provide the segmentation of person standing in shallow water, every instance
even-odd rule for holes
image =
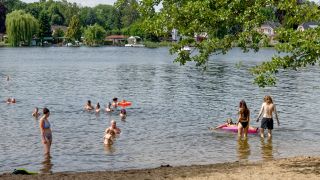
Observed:
[[[273,100],[272,100],[271,96],[266,96],[264,97],[264,101],[263,103],[257,119],[256,121],[259,122],[259,119],[263,112],[263,117],[261,123],[260,131],[260,135],[263,139],[264,137],[264,129],[268,129],[268,136],[269,138],[272,137],[273,121],[273,113],[275,113],[275,115],[277,122],[278,126],[280,126],[280,122],[279,121],[277,112],[275,104],[273,104]]]
[[[247,137],[249,125],[250,119],[250,113],[249,109],[248,109],[245,101],[243,100],[241,100],[239,104],[239,111],[238,126],[238,136],[241,137],[243,131],[243,133],[245,138]]]
[[[40,130],[41,134],[42,143],[44,146],[44,151],[45,155],[50,155],[50,151],[52,142],[52,132],[50,126],[51,126],[49,121],[48,118],[50,114],[50,113],[49,109],[45,108],[43,108],[43,115],[40,120],[39,122],[40,126]]]

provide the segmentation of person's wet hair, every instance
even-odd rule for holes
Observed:
[[[43,108],[43,114],[48,114],[50,112],[48,108]]]
[[[264,97],[264,103],[265,101],[268,105],[269,104],[273,103],[271,96],[267,95]]]
[[[241,115],[242,113],[246,118],[249,113],[249,110],[248,109],[245,101],[243,100],[241,100],[239,104],[240,111]]]
[[[100,108],[100,104],[98,102],[97,104],[97,108]]]
[[[86,102],[89,104],[91,104],[91,101],[89,100]]]
[[[119,99],[115,97],[114,99],[113,97],[113,101],[117,101]]]

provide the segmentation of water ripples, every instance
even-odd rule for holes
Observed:
[[[318,82],[320,71],[318,67],[303,69],[298,72],[290,70],[279,74],[279,82],[276,87],[261,89],[252,84],[252,77],[248,72],[249,68],[270,57],[275,53],[272,49],[265,49],[258,53],[242,54],[240,49],[235,49],[226,55],[213,57],[209,62],[207,71],[202,71],[191,63],[185,66],[172,63],[173,59],[165,48],[156,49],[115,48],[0,48],[0,99],[4,101],[7,97],[15,97],[18,102],[14,105],[0,104],[0,172],[11,171],[15,168],[22,167],[35,171],[49,172],[54,171],[85,171],[131,169],[157,167],[163,164],[177,165],[204,164],[232,161],[265,160],[282,157],[319,153],[319,127],[318,118],[320,94]],[[237,117],[237,110],[240,99],[245,99],[251,111],[251,117],[254,121],[258,113],[265,94],[271,94],[276,102],[280,117],[281,127],[274,129],[274,137],[272,141],[262,140],[256,135],[249,135],[248,141],[238,140],[236,134],[222,131],[209,131],[208,127],[217,126],[230,117],[235,121]],[[50,121],[52,125],[53,135],[52,158],[42,157],[43,151],[39,133],[38,121],[31,117],[34,106],[47,107],[51,110]],[[98,101],[103,109],[114,96],[132,101],[134,105],[127,109],[128,115],[126,121],[120,121],[119,109],[111,114],[103,112],[99,114],[82,111],[85,102],[90,99],[95,105]],[[109,125],[111,119],[115,119],[123,132],[112,147],[103,147],[103,132]],[[11,81],[5,81],[5,75],[10,75]],[[260,125],[252,120],[254,126]]]

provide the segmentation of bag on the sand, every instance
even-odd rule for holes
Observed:
[[[24,169],[13,169],[15,170],[11,173],[15,175],[20,175],[18,174],[23,175],[28,175],[37,174],[34,172],[30,172]]]

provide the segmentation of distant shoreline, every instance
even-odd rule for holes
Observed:
[[[51,174],[25,175],[18,175],[4,174],[0,175],[0,179],[8,179],[12,180],[25,179],[75,179],[83,180],[92,179],[126,179],[131,180],[138,179],[136,180],[145,179],[191,179],[189,180],[198,179],[251,179],[316,179],[320,177],[320,156],[306,157],[300,156],[298,157],[278,159],[269,161],[249,162],[241,162],[223,163],[207,165],[196,165],[172,167],[169,165],[152,169],[129,170],[113,171],[82,172],[59,172]]]

